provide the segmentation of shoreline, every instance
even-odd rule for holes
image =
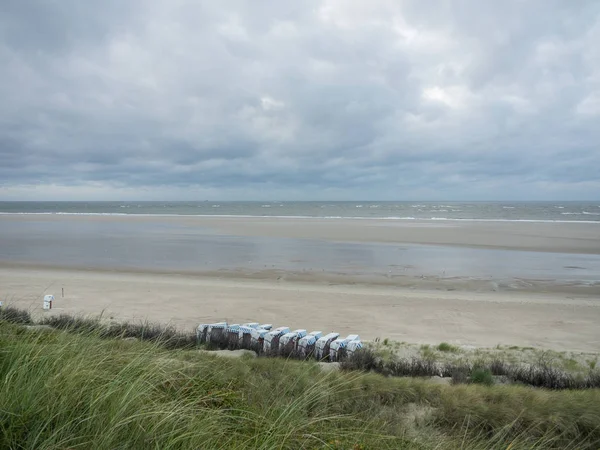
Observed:
[[[319,216],[297,215],[255,215],[233,214],[179,214],[167,213],[163,214],[155,213],[105,213],[71,212],[4,212],[0,211],[0,216],[67,216],[112,217],[173,218],[205,218],[228,219],[234,218],[247,219],[279,219],[302,220],[354,220],[377,221],[394,221],[421,222],[425,223],[432,222],[472,222],[495,223],[546,223],[569,224],[595,224],[600,225],[600,220],[574,220],[542,219],[497,219],[475,218],[454,218],[440,217],[422,218],[407,216],[372,216],[368,217],[360,216]]]
[[[335,330],[343,334],[357,333],[367,340],[388,338],[395,341],[437,345],[441,342],[490,348],[499,344],[525,346],[563,351],[597,352],[600,347],[600,335],[597,325],[600,320],[600,303],[595,296],[575,296],[556,293],[529,293],[442,291],[366,285],[331,285],[283,281],[217,278],[171,274],[106,272],[57,269],[33,269],[0,267],[0,296],[5,303],[32,310],[36,314],[57,314],[64,313],[113,317],[117,320],[140,321],[146,320],[172,324],[181,329],[193,329],[200,323],[226,320],[232,323],[259,321],[299,328],[321,329],[326,332]],[[55,294],[55,309],[48,313],[41,311],[41,299],[44,293]],[[61,288],[65,288],[65,298],[61,298]]]

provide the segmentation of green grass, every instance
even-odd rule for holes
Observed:
[[[459,351],[459,348],[448,343],[444,342],[441,342],[437,347],[438,350],[443,352],[447,352],[456,353]]]
[[[472,372],[470,376],[470,382],[477,384],[482,384],[488,386],[494,385],[494,380],[491,372],[489,369],[479,368],[475,368]]]
[[[29,312],[25,310],[16,308],[10,305],[0,307],[0,319],[11,323],[22,324],[32,324],[33,321]]]
[[[452,386],[433,385],[423,380],[387,377],[356,372],[322,372],[316,363],[266,358],[232,360],[213,356],[190,349],[168,349],[159,341],[127,341],[114,337],[101,336],[98,330],[82,333],[31,330],[0,320],[0,448],[29,449],[138,449],[152,448],[169,449],[340,449],[519,448],[597,448],[600,443],[600,389],[552,391],[518,386],[489,386],[475,384]]]
[[[600,371],[590,369],[583,372],[574,373],[563,370],[560,366],[553,363],[554,359],[545,352],[540,354],[536,362],[527,364],[514,364],[501,358],[489,359],[485,358],[469,360],[440,361],[436,354],[429,347],[421,350],[420,357],[400,358],[394,356],[388,357],[377,349],[365,347],[341,362],[341,367],[346,370],[354,370],[373,371],[387,376],[406,377],[446,377],[451,378],[453,383],[465,383],[470,382],[473,371],[479,369],[489,371],[491,375],[502,377],[504,382],[527,385],[533,387],[560,390],[589,389],[600,388]]]
[[[421,353],[422,358],[433,361],[437,359],[437,355],[434,349],[427,345],[428,346],[421,346],[420,355]]]
[[[579,369],[579,365],[577,361],[571,358],[568,359],[563,361],[562,360],[562,365],[565,370],[571,371],[575,371]]]

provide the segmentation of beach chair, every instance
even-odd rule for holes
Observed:
[[[45,295],[43,301],[43,308],[44,310],[48,310],[52,309],[52,306],[55,299],[53,295],[47,294],[49,295]]]
[[[279,341],[282,336],[290,331],[289,327],[279,327],[275,329],[270,331],[266,335],[264,339],[263,346],[263,352],[268,355],[272,356],[277,355],[279,348]]]
[[[339,338],[331,342],[330,346],[329,357],[330,361],[339,361],[345,359],[346,353],[346,348],[348,343],[355,340],[359,339],[359,335],[349,335],[345,338]]]
[[[227,335],[226,340],[226,347],[231,350],[238,348],[239,338],[239,334],[240,324],[233,324],[228,326],[226,331]]]
[[[315,345],[315,349],[314,353],[317,360],[327,360],[329,356],[330,344],[339,337],[339,333],[332,332],[318,339]]]
[[[261,324],[256,328],[261,328],[267,330],[271,330],[273,326],[272,324]]]
[[[298,329],[285,334],[280,338],[279,345],[279,354],[284,357],[295,356],[297,349],[297,345],[299,340],[307,334],[306,330],[302,329]]]
[[[238,341],[238,347],[244,349],[252,349],[252,331],[257,328],[246,325],[239,326]]]
[[[209,325],[207,330],[206,337],[206,341],[208,344],[215,345],[221,347],[226,338],[226,334],[227,322],[221,322],[215,323]]]
[[[254,328],[254,329],[259,327],[259,323],[255,322],[250,322],[252,323],[245,323],[241,325],[250,328]]]
[[[267,334],[269,330],[261,328],[252,329],[251,334],[251,349],[255,351],[260,354],[263,350],[264,339]]]
[[[314,352],[314,348],[317,340],[322,336],[322,331],[314,331],[299,339],[297,346],[297,356],[300,358],[307,358],[312,356]]]
[[[211,324],[200,324],[197,328],[196,332],[197,342],[198,344],[202,344],[206,342],[207,338],[207,332],[210,325]]]
[[[356,351],[364,347],[360,339],[356,339],[351,341],[347,343],[346,348],[346,358],[348,358],[352,356]]]

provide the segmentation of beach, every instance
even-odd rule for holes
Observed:
[[[364,339],[386,338],[414,343],[435,344],[444,341],[460,345],[491,347],[499,344],[592,352],[600,349],[600,225],[583,223],[396,221],[383,220],[220,217],[172,217],[57,215],[4,215],[0,217],[0,296],[3,301],[32,309],[37,314],[102,314],[106,320],[158,321],[189,330],[200,323],[224,320],[233,323],[257,321],[298,328],[360,334]],[[48,292],[57,297],[52,312],[41,312],[41,297]]]
[[[0,284],[11,303],[35,310],[37,314],[102,314],[105,319],[166,322],[187,330],[201,323],[225,320],[234,323],[254,321],[314,330],[337,331],[343,334],[357,333],[366,339],[383,338],[414,343],[436,344],[444,341],[456,344],[492,347],[498,344],[541,347],[553,349],[591,352],[600,349],[600,334],[598,328],[600,317],[600,303],[597,298],[585,297],[574,298],[563,295],[521,293],[408,290],[389,287],[345,285],[337,286],[296,282],[276,282],[264,280],[224,279],[171,274],[166,275],[93,271],[17,269],[1,268]],[[41,295],[52,292],[56,297],[53,311],[46,313],[41,311]],[[65,297],[60,297],[64,287]]]

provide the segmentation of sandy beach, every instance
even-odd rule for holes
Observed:
[[[328,286],[324,284],[224,279],[178,275],[136,274],[93,271],[0,268],[0,283],[5,302],[32,309],[36,314],[88,314],[123,320],[168,322],[186,330],[202,322],[224,320],[237,323],[254,320],[288,326],[346,333],[357,332],[366,339],[387,338],[399,341],[434,344],[444,341],[456,344],[490,347],[498,344],[541,347],[549,349],[593,352],[600,350],[600,301],[591,297],[571,297],[555,294],[510,294],[499,292],[448,292],[355,285]],[[41,298],[44,293],[52,293],[57,297],[52,312],[41,311]],[[65,297],[60,297],[64,287]]]
[[[423,222],[270,218],[31,215],[0,216],[0,299],[42,314],[90,314],[118,320],[157,321],[188,329],[202,322],[226,320],[233,323],[259,321],[299,328],[360,334],[364,339],[384,338],[415,343],[435,344],[445,341],[455,344],[489,347],[499,344],[594,352],[600,350],[600,225],[581,223]],[[41,298],[46,292],[56,295],[55,307],[51,313],[41,312]]]

